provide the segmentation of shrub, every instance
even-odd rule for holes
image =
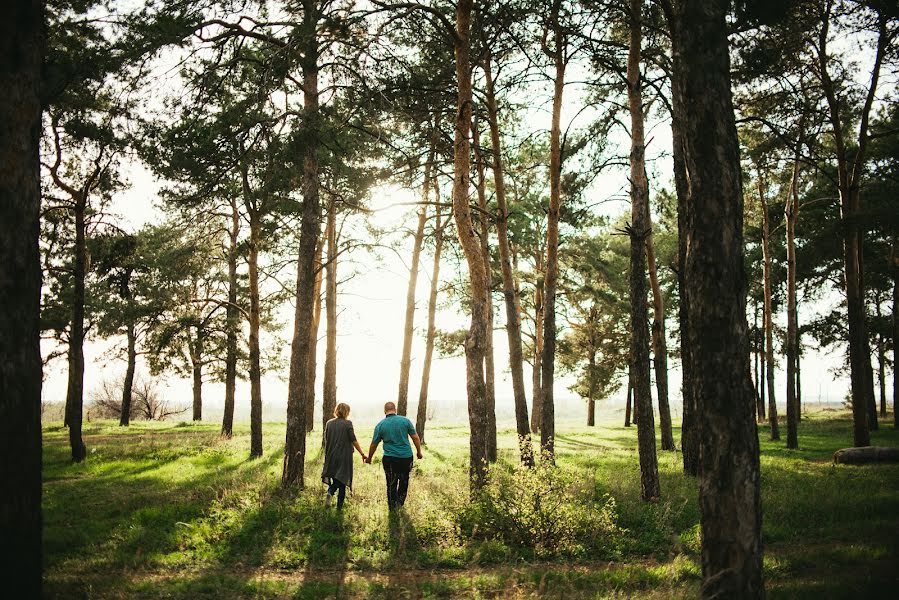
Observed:
[[[544,463],[530,469],[518,465],[510,470],[495,469],[489,473],[487,484],[459,514],[461,531],[474,539],[499,541],[508,546],[531,549],[537,556],[572,555],[584,554],[587,550],[598,551],[605,555],[616,555],[620,530],[616,524],[617,512],[614,499],[608,495],[597,499],[592,481],[579,481],[568,471]]]

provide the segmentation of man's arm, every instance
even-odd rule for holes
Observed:
[[[418,460],[423,458],[423,454],[419,435],[416,433],[410,436],[416,448]]]
[[[364,461],[371,464],[372,458],[378,446],[378,443],[374,442],[370,445],[370,446],[367,458]]]

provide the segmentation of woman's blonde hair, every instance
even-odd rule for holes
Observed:
[[[350,413],[350,406],[345,403],[340,403],[336,405],[334,412],[334,416],[338,418],[343,418],[343,419],[347,418]]]

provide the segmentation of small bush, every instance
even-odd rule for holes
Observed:
[[[570,472],[545,464],[530,469],[520,466],[507,470],[496,469],[490,473],[487,484],[466,508],[459,513],[461,531],[474,539],[498,541],[507,546],[530,549],[539,557],[562,555],[571,556],[584,554],[588,548],[609,556],[617,554],[618,536],[622,532],[617,525],[617,512],[615,499],[608,495],[597,499],[591,482],[577,480]]]

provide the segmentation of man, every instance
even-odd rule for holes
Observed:
[[[410,437],[415,445],[417,458],[423,459],[420,438],[416,432],[413,424],[407,417],[396,415],[396,405],[392,402],[387,402],[384,406],[385,418],[376,425],[366,462],[370,463],[379,443],[383,441],[384,445],[382,462],[386,477],[388,506],[391,511],[403,506],[407,495],[410,471],[413,463],[412,449],[409,443]]]

